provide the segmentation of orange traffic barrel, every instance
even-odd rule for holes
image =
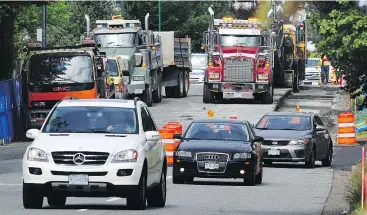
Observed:
[[[352,145],[357,144],[355,126],[355,121],[354,114],[347,112],[342,112],[338,117],[338,128],[337,141],[339,145]]]
[[[167,129],[171,129],[175,130],[175,134],[181,134],[182,132],[182,126],[180,125],[166,125],[162,128]]]
[[[177,134],[178,130],[178,128],[182,125],[178,126],[173,126],[175,125],[171,126],[165,126],[164,128],[160,129],[159,130],[160,135],[162,140],[163,145],[166,152],[167,159],[167,163],[168,165],[172,165],[173,163],[173,154],[177,147],[179,143],[179,141],[175,140],[173,137],[174,134]]]

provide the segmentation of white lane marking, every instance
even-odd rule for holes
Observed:
[[[111,198],[105,201],[110,202],[119,200],[122,198],[116,197],[112,198]]]
[[[83,212],[89,210],[87,209],[80,209],[76,211]]]

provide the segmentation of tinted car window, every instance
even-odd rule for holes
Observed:
[[[249,141],[249,138],[248,131],[245,125],[241,124],[219,123],[193,123],[190,127],[186,134],[184,138],[186,138],[191,139],[189,138],[204,140],[219,140],[240,141]]]
[[[144,108],[146,107],[142,107],[141,110],[141,114],[143,126],[143,128],[145,132],[150,131],[156,131],[156,128],[154,124],[153,120],[146,109]]]
[[[58,107],[53,111],[42,132],[49,133],[107,133],[130,134],[134,134],[138,133],[138,129],[135,109],[129,108],[101,107]]]
[[[308,116],[290,116],[272,115],[268,115],[264,117],[263,117],[256,126],[256,129],[277,130],[296,130],[301,131],[310,130],[311,128],[311,118]]]

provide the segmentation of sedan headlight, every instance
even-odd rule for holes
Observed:
[[[133,76],[133,81],[144,81],[145,79],[145,77],[143,76]]]
[[[48,162],[48,160],[46,152],[37,148],[30,148],[28,151],[27,156],[27,160],[31,161]]]
[[[300,140],[293,140],[289,142],[289,145],[303,145],[308,143],[309,141],[309,139],[304,139]]]
[[[125,150],[117,153],[114,157],[112,161],[112,163],[130,162],[136,162],[138,158],[138,154],[136,150],[130,149],[129,150]]]
[[[192,157],[192,156],[191,152],[187,151],[176,151],[175,154],[177,157]]]
[[[245,153],[236,153],[233,155],[233,159],[250,159],[251,157],[251,153],[243,152]]]

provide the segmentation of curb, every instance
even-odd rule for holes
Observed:
[[[283,104],[285,99],[289,97],[292,93],[292,89],[288,89],[285,94],[282,95],[277,102],[274,108],[273,107],[273,111],[277,111]]]

